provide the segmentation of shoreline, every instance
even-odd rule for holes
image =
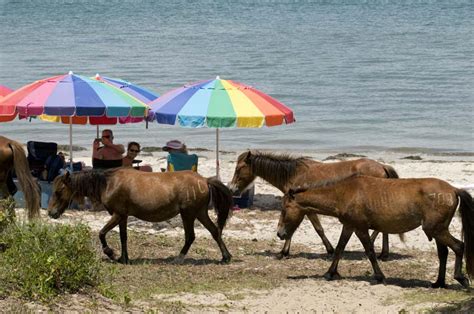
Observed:
[[[298,152],[290,152],[290,156],[297,157],[306,157],[326,163],[349,159],[366,158],[372,159],[389,165],[395,168],[401,178],[413,178],[432,177],[444,180],[460,188],[467,187],[471,190],[474,185],[474,156],[456,155],[424,155],[420,154],[415,156],[402,153],[393,153],[381,152],[360,154],[331,154],[319,152],[306,153]],[[216,175],[216,156],[215,151],[202,149],[198,150],[190,148],[188,153],[198,155],[198,172],[203,176],[207,177]],[[220,174],[222,182],[230,182],[233,176],[237,159],[240,154],[246,150],[238,151],[221,151],[219,155],[220,167]],[[166,160],[167,152],[159,150],[151,152],[143,152],[138,155],[137,159],[142,161],[141,165],[150,165],[154,172],[160,171],[160,168],[166,168]],[[263,179],[258,178],[255,182],[256,189],[255,193],[280,195],[280,191],[266,183]],[[91,162],[92,150],[84,150],[73,152],[73,160],[83,162],[87,166],[91,166]],[[276,150],[263,150],[262,148],[261,152],[269,152],[277,154],[288,153]]]

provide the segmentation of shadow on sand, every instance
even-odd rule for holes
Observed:
[[[220,259],[209,259],[205,258],[201,259],[189,258],[185,258],[182,263],[175,263],[176,256],[172,256],[165,258],[145,258],[129,259],[129,265],[188,265],[215,265],[222,264]],[[117,261],[109,259],[105,257],[103,259],[104,262],[113,263],[118,263]],[[230,263],[235,263],[242,262],[242,260],[236,259],[232,259]]]
[[[427,280],[415,279],[408,279],[392,277],[386,278],[386,285],[397,286],[403,288],[431,288],[432,282]],[[355,276],[351,277],[341,274],[343,280],[368,282],[372,285],[380,284],[373,279],[371,275],[369,276]],[[287,276],[287,279],[292,280],[312,279],[325,280],[324,274],[308,275],[291,276]],[[462,290],[464,289],[460,284],[456,284],[447,285],[447,289],[454,290]],[[435,280],[435,278],[432,279]]]
[[[311,259],[320,259],[332,261],[333,256],[326,253],[312,253],[300,252],[295,254],[290,254],[290,256],[284,259],[298,258]],[[364,252],[358,251],[345,251],[343,254],[343,260],[351,260],[356,261],[363,260],[367,260],[367,257]],[[388,261],[400,260],[413,258],[412,255],[405,254],[401,254],[394,252],[393,254],[391,251]],[[259,255],[267,257],[275,257],[280,252],[276,252],[265,250],[267,251],[254,253],[254,255]]]

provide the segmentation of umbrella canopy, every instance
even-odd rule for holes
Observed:
[[[24,117],[37,116],[44,114],[48,116],[57,116],[67,120],[70,125],[70,155],[72,164],[72,121],[78,122],[96,119],[103,122],[98,124],[110,124],[106,121],[116,121],[117,117],[132,118],[144,118],[148,110],[147,105],[121,89],[99,80],[77,75],[69,71],[68,74],[56,76],[34,82],[19,89],[0,100],[0,118],[15,116],[17,113]]]
[[[120,89],[130,95],[141,101],[146,104],[158,98],[158,95],[140,86],[121,79],[103,77],[96,73],[95,80],[102,81],[108,84]]]
[[[0,100],[0,116],[7,116],[17,113],[26,117],[44,114],[56,116],[101,117],[105,116],[110,117],[144,117],[148,108],[146,104],[135,98],[123,91],[104,82],[82,76],[76,75],[71,72],[69,74],[52,77],[34,82],[19,89]]]
[[[144,116],[136,117],[129,116],[125,117],[118,117],[102,116],[98,117],[90,116],[75,116],[71,117],[67,116],[53,116],[42,114],[39,119],[52,122],[61,122],[67,124],[71,123],[76,124],[107,125],[141,122],[144,120]],[[93,78],[96,80],[107,84],[119,89],[124,92],[146,104],[158,98],[158,94],[152,92],[140,86],[121,79],[102,77],[98,74]]]
[[[271,97],[249,86],[230,80],[223,80],[218,77],[216,79],[208,80],[192,84],[170,91],[149,104],[151,108],[151,118],[162,124],[177,124],[183,127],[209,127],[213,128],[236,127],[258,128],[264,126],[273,126],[295,122],[292,110]]]
[[[5,86],[1,85],[0,86],[0,97],[3,97],[11,93],[12,91],[13,93],[13,90]]]
[[[13,92],[13,90],[5,86],[1,85],[0,86],[0,100],[3,96],[4,97]],[[16,116],[16,113],[11,115],[0,116],[0,122],[5,122],[14,120]]]
[[[219,178],[219,128],[239,127],[248,128],[257,128],[265,126],[273,126],[295,122],[293,111],[275,99],[252,87],[233,81],[218,78],[194,83],[171,91],[148,104],[151,108],[149,118],[163,124],[168,124],[194,128],[203,127],[216,128],[216,173]]]

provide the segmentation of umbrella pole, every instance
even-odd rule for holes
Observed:
[[[96,138],[99,138],[99,126],[97,123],[96,128]]]
[[[70,167],[72,173],[73,171],[73,154],[72,137],[72,117],[70,117],[69,120],[70,121],[69,124],[69,140],[70,158]]]
[[[219,128],[216,128],[216,176],[219,181],[220,179],[220,171],[219,154]]]

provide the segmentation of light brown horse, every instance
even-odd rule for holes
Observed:
[[[391,167],[369,159],[361,159],[331,163],[326,163],[318,162],[308,158],[298,158],[292,157],[286,154],[279,155],[271,153],[254,152],[248,151],[239,155],[230,188],[233,193],[240,191],[244,191],[257,177],[261,177],[284,193],[287,193],[290,188],[304,187],[309,185],[316,184],[320,181],[342,176],[347,176],[356,173],[370,176],[386,178],[398,178],[396,171]],[[316,213],[307,213],[307,217],[322,240],[328,253],[332,254],[334,250],[326,236]],[[387,260],[389,252],[388,234],[384,234],[382,252],[380,256],[381,260]],[[279,259],[289,255],[291,241],[291,237],[286,240],[281,252],[277,256]],[[373,236],[374,240],[378,231]],[[304,217],[301,217],[300,223]]]
[[[7,186],[7,179],[10,172],[14,169],[24,195],[26,208],[29,219],[39,217],[40,197],[39,186],[31,174],[25,152],[21,144],[15,141],[2,136],[0,136],[0,197],[5,198],[11,195]]]
[[[372,229],[388,233],[403,233],[414,229],[421,225],[429,240],[435,239],[439,258],[439,272],[437,281],[431,287],[445,287],[445,277],[448,246],[456,253],[454,277],[464,287],[469,287],[469,280],[462,274],[462,265],[463,253],[466,259],[467,272],[471,278],[474,274],[474,204],[471,196],[467,191],[456,188],[444,181],[432,178],[424,179],[385,179],[363,176],[352,176],[339,181],[335,180],[309,189],[290,190],[284,198],[286,207],[281,214],[277,235],[284,240],[290,237],[305,214],[314,213],[337,217],[344,226],[337,246],[332,264],[324,277],[329,280],[340,278],[337,267],[345,247],[354,231],[362,243],[373,268],[375,280],[382,282],[386,279],[378,265],[373,246],[367,230]],[[460,208],[463,230],[464,243],[453,237],[449,231],[449,225],[458,206]]]
[[[188,171],[157,173],[146,173],[130,168],[121,168],[103,172],[97,171],[86,171],[60,176],[53,181],[53,193],[48,208],[49,216],[56,219],[60,217],[72,200],[78,200],[88,197],[95,204],[100,204],[113,216],[110,220],[100,231],[99,236],[103,251],[109,258],[114,259],[114,252],[108,245],[106,241],[106,235],[110,230],[119,225],[121,245],[121,255],[117,262],[128,263],[127,238],[127,221],[129,216],[133,216],[139,219],[151,222],[160,222],[173,218],[180,213],[185,233],[185,243],[175,262],[181,263],[188,251],[195,238],[194,223],[196,217],[211,234],[221,250],[223,263],[231,261],[231,255],[228,251],[221,237],[232,203],[232,196],[230,190],[218,180],[214,178],[205,178],[194,172]],[[208,205],[212,200],[217,214],[217,228],[208,215]]]

